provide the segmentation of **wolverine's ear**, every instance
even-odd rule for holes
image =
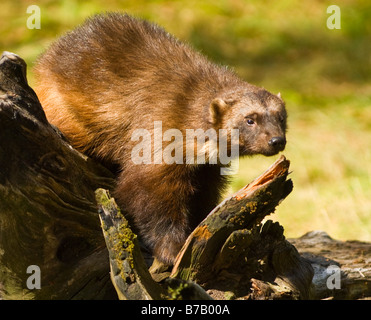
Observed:
[[[210,122],[214,124],[216,124],[222,120],[223,115],[225,112],[228,106],[228,105],[223,99],[219,98],[215,98],[211,103],[209,107],[210,118]]]

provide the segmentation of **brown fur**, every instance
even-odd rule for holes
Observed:
[[[171,128],[179,129],[185,135],[185,129],[236,128],[240,130],[239,146],[241,155],[263,154],[272,155],[282,150],[285,144],[286,112],[282,99],[265,90],[244,82],[229,69],[216,65],[156,25],[118,13],[95,16],[73,31],[60,38],[40,58],[35,69],[38,80],[36,91],[44,108],[49,121],[58,127],[71,142],[74,147],[107,164],[117,165],[120,170],[114,195],[119,203],[130,215],[136,228],[144,242],[160,260],[171,263],[190,232],[218,202],[226,181],[225,177],[220,175],[220,165],[152,164],[135,165],[130,158],[132,148],[139,142],[131,141],[133,131],[141,127],[153,133],[153,121],[162,121],[163,132]],[[272,143],[272,137],[282,137],[279,145]]]

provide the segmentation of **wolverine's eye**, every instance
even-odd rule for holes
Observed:
[[[255,124],[255,121],[251,119],[248,119],[246,120],[247,124],[251,126]]]

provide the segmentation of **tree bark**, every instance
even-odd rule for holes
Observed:
[[[287,180],[289,163],[282,155],[269,169],[251,183],[218,205],[208,216],[192,233],[179,254],[173,270],[171,276],[196,282],[209,291],[211,295],[220,298],[220,290],[235,298],[254,299],[308,298],[313,271],[311,265],[299,255],[294,246],[285,240],[283,229],[280,225],[269,220],[265,224],[260,224],[264,217],[274,212],[276,206],[293,190],[292,180]]]
[[[99,187],[112,188],[114,182],[112,174],[106,169],[75,150],[64,139],[60,132],[49,124],[35,93],[27,84],[25,62],[15,54],[5,52],[0,59],[0,292],[0,299],[100,299],[115,297],[115,293],[109,278],[108,255],[100,226],[96,208],[94,190]],[[28,288],[27,281],[34,274],[27,274],[27,268],[34,264],[40,268],[41,289]]]

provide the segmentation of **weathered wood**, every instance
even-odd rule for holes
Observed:
[[[289,161],[282,156],[265,172],[251,183],[218,205],[198,227],[190,235],[178,256],[171,276],[196,282],[212,293],[217,292],[220,299],[220,290],[229,292],[233,296],[237,298],[307,298],[313,273],[310,264],[300,256],[293,246],[286,241],[283,235],[283,229],[279,224],[268,221],[263,225],[259,224],[263,218],[273,212],[275,208],[292,190],[292,180],[287,180],[289,165]],[[261,287],[257,290],[257,282],[255,278],[272,284],[268,292]],[[275,282],[276,289],[272,289]]]
[[[116,204],[113,198],[111,198],[106,190],[99,188],[96,192],[96,197],[99,208],[99,212],[104,236],[109,253],[111,270],[111,278],[120,299],[142,299],[146,300],[153,299],[159,299],[165,295],[165,291],[152,278],[142,255],[137,237],[130,228],[128,222],[122,214],[120,209]]]
[[[210,299],[212,298],[199,286],[189,281],[185,281],[180,279],[166,279],[161,285],[153,280],[143,257],[137,235],[132,232],[128,222],[115,202],[110,196],[106,189],[97,189],[96,195],[102,227],[110,258],[111,274],[111,278],[120,299],[126,300],[141,299],[149,300],[158,299],[174,300],[185,299],[189,300]]]
[[[109,278],[108,254],[102,234],[96,209],[94,190],[99,187],[112,188],[114,181],[110,172],[75,150],[64,140],[58,130],[49,124],[35,93],[27,84],[26,75],[26,65],[22,59],[14,54],[5,52],[0,59],[0,299],[74,299],[113,298],[115,294]],[[27,279],[32,275],[25,272],[30,265],[39,266],[41,274],[41,289],[31,289],[27,287]]]
[[[232,232],[242,229],[248,229],[260,223],[265,216],[273,212],[280,201],[286,197],[292,190],[292,184],[291,180],[286,181],[288,172],[289,162],[282,156],[272,167],[250,184],[240,190],[217,206],[207,217],[192,233],[187,240],[176,260],[172,276],[196,280],[201,282],[206,282],[209,277],[214,277],[213,273],[210,274],[210,264],[216,257],[222,246]]]
[[[311,299],[371,299],[371,243],[367,243],[359,241],[341,241],[333,239],[326,233],[322,231],[311,231],[299,238],[289,240],[298,250],[302,256],[306,258],[312,265],[315,272],[313,279],[313,283],[311,295]]]

